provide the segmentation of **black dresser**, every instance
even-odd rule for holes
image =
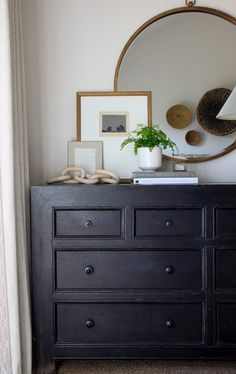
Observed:
[[[109,359],[113,358],[132,359],[236,359],[236,185],[147,186],[125,185],[98,185],[94,186],[63,185],[32,187],[32,262],[34,353],[37,373],[53,373],[55,360],[74,359]]]

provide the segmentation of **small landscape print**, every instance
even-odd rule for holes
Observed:
[[[100,136],[126,136],[129,130],[129,113],[127,112],[101,112],[99,113],[100,119]]]

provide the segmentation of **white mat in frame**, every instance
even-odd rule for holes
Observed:
[[[134,154],[132,145],[128,145],[124,150],[120,151],[120,146],[122,142],[127,136],[126,132],[122,133],[112,134],[101,134],[100,113],[104,112],[109,113],[119,113],[127,112],[129,115],[129,131],[135,130],[137,123],[151,124],[151,92],[147,91],[143,92],[77,92],[77,140],[88,141],[103,141],[103,147],[104,169],[111,170],[116,173],[122,178],[131,178],[132,171],[137,170],[137,158]]]
[[[68,166],[74,166],[81,167],[85,169],[86,173],[93,174],[99,169],[103,169],[103,145],[102,141],[86,141],[78,142],[74,141],[68,143]]]

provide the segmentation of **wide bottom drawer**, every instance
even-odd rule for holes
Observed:
[[[109,342],[118,343],[125,342],[131,344],[143,343],[148,344],[169,344],[173,345],[190,344],[204,344],[203,327],[203,305],[193,303],[185,304],[133,303],[56,303],[56,343],[94,343],[98,342],[109,343]]]
[[[232,303],[222,302],[216,305],[216,319],[217,323],[216,338],[216,344],[223,345],[236,345],[236,303]]]

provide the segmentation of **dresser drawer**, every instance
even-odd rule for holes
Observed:
[[[169,237],[173,236],[190,237],[200,238],[204,236],[204,213],[203,209],[199,208],[190,208],[188,209],[176,208],[170,209],[135,209],[135,214],[134,237],[151,237],[164,236]]]
[[[138,344],[136,343],[165,344],[171,345],[178,344],[203,344],[203,335],[202,304],[164,304],[112,303],[84,303],[76,304],[59,303],[56,307],[56,341],[59,343],[89,343],[102,342],[117,343],[124,342]]]
[[[57,250],[55,257],[56,269],[55,273],[57,290],[64,289],[157,289],[166,290],[170,289],[183,290],[200,290],[202,287],[202,255],[201,250],[163,250],[122,250],[85,250],[81,251]]]
[[[100,209],[72,210],[65,210],[55,210],[54,218],[55,220],[55,236],[58,237],[95,237],[93,238],[101,237],[120,238],[123,234],[122,230],[123,228],[122,222],[123,218],[122,216],[123,210],[121,209],[116,209],[104,210]]]
[[[216,305],[217,323],[217,330],[216,343],[218,344],[225,345],[236,344],[236,303],[220,303]]]
[[[220,208],[216,207],[214,211],[215,211],[215,236],[218,237],[223,238],[232,237],[236,238],[236,208]]]
[[[215,253],[215,288],[218,289],[222,289],[229,290],[236,289],[236,250],[231,250],[226,249],[222,250],[216,250]]]

